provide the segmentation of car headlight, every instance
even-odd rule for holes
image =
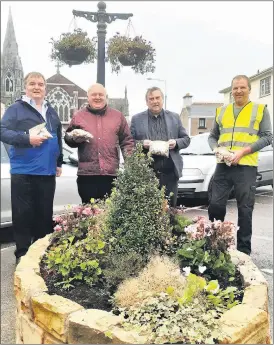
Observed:
[[[202,175],[202,171],[199,169],[183,169],[182,174],[184,176],[198,176]]]

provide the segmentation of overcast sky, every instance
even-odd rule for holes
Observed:
[[[156,69],[153,74],[143,75],[136,74],[129,67],[125,67],[119,75],[112,74],[110,66],[106,64],[106,86],[109,97],[123,97],[125,85],[127,86],[130,109],[130,116],[146,108],[144,97],[147,88],[153,86],[164,87],[164,83],[156,81],[147,81],[148,77],[167,80],[167,109],[180,113],[183,103],[183,96],[189,91],[193,97],[193,102],[202,101],[206,102],[223,101],[223,97],[218,91],[230,85],[231,78],[237,74],[252,75],[273,65],[273,1],[248,1],[220,2],[206,1],[198,2],[179,1],[175,2],[141,1],[137,2],[129,1],[120,2],[114,1],[106,1],[108,12],[133,12],[132,21],[135,33],[151,41],[156,49]],[[51,50],[50,37],[58,38],[61,33],[73,30],[72,9],[91,11],[97,11],[97,1],[70,2],[48,1],[1,1],[1,48],[5,35],[9,6],[11,7],[17,41],[25,74],[33,70],[40,71],[47,78],[56,73],[55,63],[51,61],[49,57]],[[61,68],[61,74],[85,89],[96,81],[96,62],[92,64]],[[125,33],[128,21],[118,20],[107,26],[107,38],[112,37],[116,32]],[[86,30],[91,37],[96,36],[97,26],[83,18],[76,18],[77,26]]]

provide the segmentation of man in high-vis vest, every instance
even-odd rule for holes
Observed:
[[[251,89],[250,81],[248,77],[244,75],[238,75],[233,78],[231,86],[234,103],[217,108],[215,122],[208,139],[210,147],[214,152],[217,147],[224,147],[233,152],[230,166],[224,163],[217,163],[213,179],[208,212],[210,221],[219,220],[224,221],[226,213],[226,207],[230,192],[234,185],[235,196],[237,201],[238,213],[237,249],[249,255],[251,254],[252,216],[255,199],[257,167],[258,165],[258,151],[272,143],[272,127],[269,112],[266,105],[262,104],[257,104],[250,101],[249,96]]]

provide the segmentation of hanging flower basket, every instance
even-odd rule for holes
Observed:
[[[154,72],[155,68],[154,64],[155,62],[155,50],[152,46],[151,42],[147,41],[141,36],[137,36],[133,38],[123,36],[118,33],[108,41],[107,56],[107,61],[109,61],[111,65],[113,72],[119,73],[122,66],[130,66],[137,73],[142,74],[150,72]]]
[[[93,63],[96,56],[95,42],[87,37],[87,32],[83,32],[81,29],[77,29],[72,33],[66,33],[62,34],[59,40],[51,39],[52,47],[51,59],[56,60],[71,67],[73,65],[78,65],[84,63]]]

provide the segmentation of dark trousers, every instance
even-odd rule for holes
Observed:
[[[165,173],[157,172],[156,171],[156,175],[158,179],[160,184],[160,188],[162,188],[163,186],[167,187],[165,189],[165,193],[166,197],[169,197],[169,204],[172,208],[177,206],[178,186],[178,179],[174,172]],[[170,196],[170,193],[172,193],[172,196]]]
[[[55,176],[48,176],[12,174],[11,177],[11,191],[12,217],[14,236],[16,245],[15,256],[18,258],[26,254],[31,243],[40,238],[42,238],[53,231],[53,203],[56,183]]]
[[[106,195],[110,196],[112,188],[113,188],[113,182],[116,177],[115,176],[97,175],[88,175],[90,176],[78,175],[77,180],[78,192],[83,204],[90,203],[90,199],[92,198],[97,199],[103,199]]]
[[[235,196],[237,201],[238,213],[238,225],[239,229],[237,233],[237,249],[240,251],[250,255],[251,251],[252,221],[252,216],[255,200],[257,167],[236,165],[229,167],[225,164],[217,164],[216,170],[214,174],[212,189],[212,193],[210,196],[210,203],[208,211],[210,221],[214,221],[214,219],[224,221],[226,213],[226,206],[232,186],[234,186]]]

